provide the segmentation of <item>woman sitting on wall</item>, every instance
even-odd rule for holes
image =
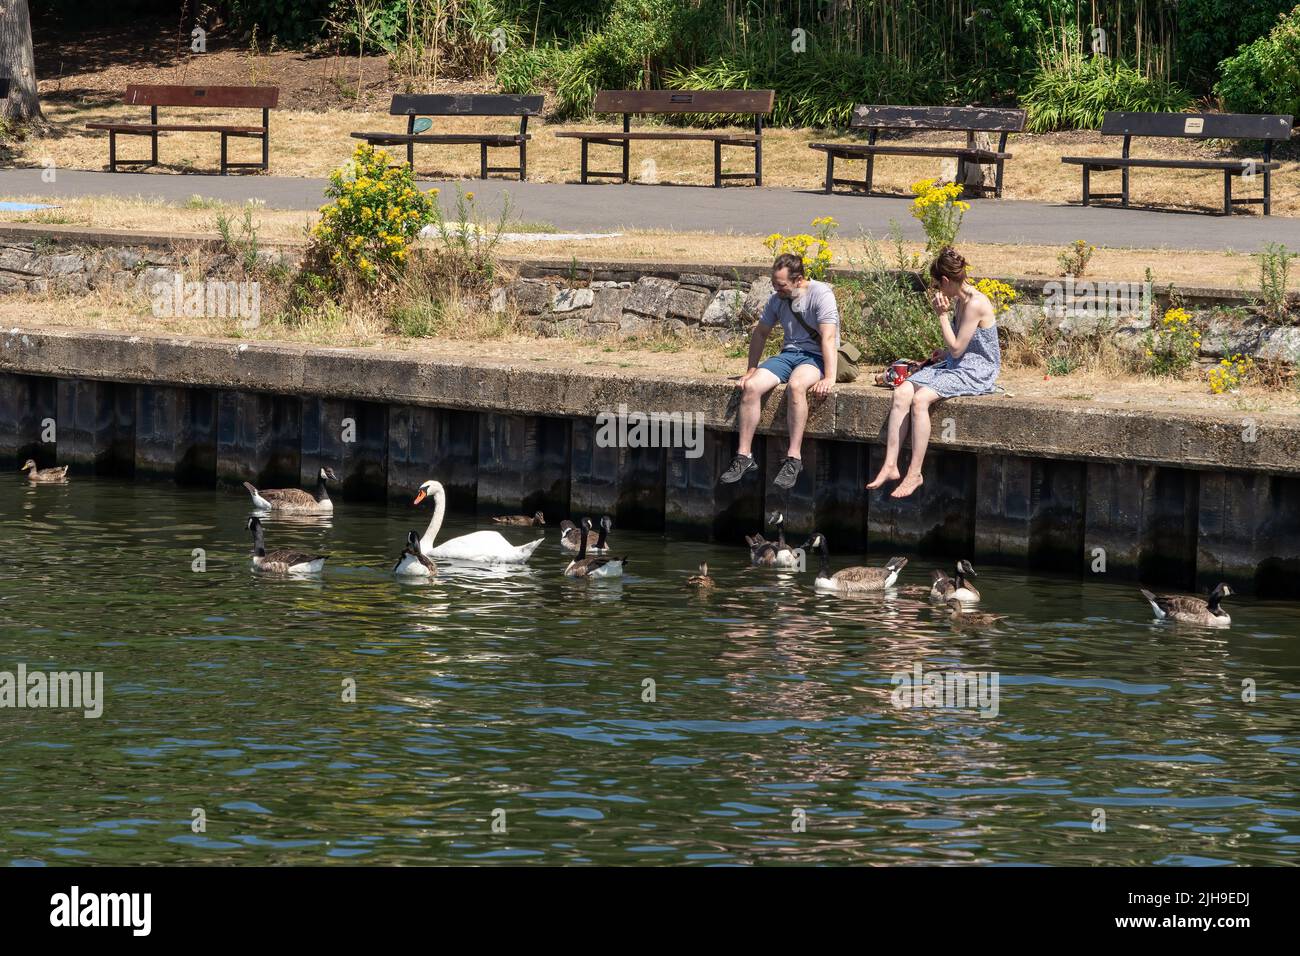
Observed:
[[[923,483],[922,467],[930,435],[930,406],[940,399],[993,392],[1000,369],[1001,356],[993,303],[969,282],[966,260],[951,247],[946,245],[931,264],[930,273],[937,286],[931,300],[947,347],[946,357],[935,365],[918,370],[896,388],[887,426],[886,457],[878,474],[865,488],[875,489],[900,478],[898,459],[903,429],[910,419],[912,455],[908,471],[891,496],[898,499],[909,496]]]

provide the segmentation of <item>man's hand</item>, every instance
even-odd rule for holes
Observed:
[[[755,375],[758,370],[758,367],[750,367],[745,374],[741,376],[738,383],[738,387],[743,388],[751,378]]]
[[[833,386],[835,383],[833,379],[823,377],[810,388],[810,393],[815,397],[820,399],[824,398],[830,394]]]

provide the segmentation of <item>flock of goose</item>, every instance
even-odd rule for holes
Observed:
[[[497,531],[478,531],[435,543],[446,513],[446,490],[437,480],[427,480],[420,486],[412,504],[418,506],[428,498],[433,501],[433,514],[422,536],[411,529],[393,571],[398,576],[427,577],[437,574],[436,559],[494,565],[525,565],[545,538],[516,546]],[[803,570],[807,554],[817,553],[821,561],[814,582],[815,591],[844,596],[893,589],[909,559],[895,556],[881,567],[852,566],[831,572],[829,546],[824,535],[816,531],[797,549],[784,540],[784,515],[775,512],[768,520],[777,529],[777,538],[769,541],[760,533],[745,537],[753,567]],[[596,532],[589,517],[579,525],[567,520],[560,524],[561,547],[577,553],[563,569],[563,575],[574,578],[608,578],[621,576],[628,558],[610,556],[611,518],[604,516]],[[946,606],[956,627],[987,627],[1005,620],[1005,616],[969,610],[969,606],[980,602],[981,596],[971,579],[978,576],[969,559],[957,560],[953,577],[940,570],[933,570],[929,598]],[[1205,599],[1176,595],[1158,595],[1141,588],[1157,619],[1221,627],[1229,626],[1232,620],[1220,603],[1234,591],[1225,583],[1219,583]],[[339,480],[330,467],[319,469],[315,494],[297,488],[259,489],[250,483],[243,483],[257,512],[330,515],[334,512],[326,483]],[[328,556],[287,549],[267,550],[261,518],[253,514],[246,523],[253,540],[252,566],[258,573],[294,575],[321,573]],[[66,483],[68,466],[40,469],[29,459],[21,469],[31,483]],[[493,518],[493,523],[512,526],[545,527],[543,513],[510,515]],[[699,590],[717,586],[705,563],[684,583]]]

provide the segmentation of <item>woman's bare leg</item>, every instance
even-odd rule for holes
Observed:
[[[916,389],[911,405],[912,451],[908,472],[891,496],[895,498],[907,497],[923,484],[922,469],[931,431],[930,410],[932,404],[941,398],[935,391],[926,386],[921,386]]]
[[[902,429],[910,410],[916,388],[911,382],[904,382],[895,389],[890,413],[886,428],[886,447],[885,458],[880,470],[874,479],[864,487],[870,490],[879,488],[888,481],[897,480],[900,476],[898,461]]]

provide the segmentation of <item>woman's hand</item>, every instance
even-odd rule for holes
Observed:
[[[951,311],[951,303],[947,296],[942,291],[936,290],[931,299],[931,304],[936,314],[941,317]]]

